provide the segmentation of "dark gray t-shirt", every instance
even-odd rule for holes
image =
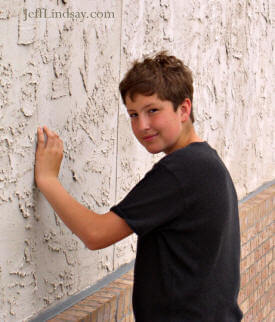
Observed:
[[[188,321],[221,322],[241,321],[242,313],[237,303],[240,280],[240,238],[237,195],[230,174],[215,150],[206,142],[194,142],[185,147],[167,155],[158,162],[118,205],[110,209],[123,218],[138,236],[138,240],[134,274],[133,305],[134,314],[137,322],[182,322]]]

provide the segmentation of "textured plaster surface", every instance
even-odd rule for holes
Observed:
[[[271,1],[218,1],[126,0],[84,1],[61,0],[35,1],[3,0],[0,4],[0,218],[0,321],[21,321],[86,288],[135,257],[136,239],[135,234],[101,251],[89,251],[62,223],[34,184],[33,172],[37,125],[47,125],[61,136],[64,142],[64,157],[60,174],[60,179],[65,188],[79,201],[89,208],[101,213],[107,212],[111,206],[123,198],[162,155],[151,156],[139,145],[131,132],[129,119],[119,97],[118,84],[134,59],[165,49],[180,57],[193,70],[195,82],[194,114],[196,119],[195,127],[201,137],[216,149],[228,167],[235,183],[239,199],[274,177],[272,147],[274,150],[274,114],[272,90],[272,66],[274,42],[272,36]],[[23,9],[34,11],[38,8],[59,11],[87,11],[114,12],[114,17],[107,19],[24,18]]]

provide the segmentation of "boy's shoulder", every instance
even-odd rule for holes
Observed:
[[[217,154],[216,150],[215,150],[205,141],[201,142],[194,142],[190,144],[183,148],[177,150],[169,154],[162,158],[159,162],[159,164],[166,166],[170,164],[176,163],[180,163],[180,165],[193,165],[189,163],[192,162],[202,162],[210,158],[216,158]]]
[[[215,149],[214,149],[205,141],[201,142],[196,142],[192,143],[185,147],[177,150],[167,155],[159,161],[156,165],[157,166],[166,168],[168,171],[173,173],[178,179],[192,181],[197,179],[198,183],[203,178],[207,177],[212,181],[218,176],[223,178],[228,177],[229,173],[225,165]]]

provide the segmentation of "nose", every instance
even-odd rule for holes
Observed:
[[[139,115],[138,122],[138,127],[139,131],[144,131],[150,129],[150,123],[148,117],[145,116],[147,115]]]

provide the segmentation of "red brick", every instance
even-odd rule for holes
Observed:
[[[125,294],[121,294],[118,300],[117,313],[117,318],[118,320],[122,319],[122,318],[125,314],[126,313],[125,310]]]
[[[103,313],[101,314],[103,314],[103,318],[102,321],[109,321],[110,313],[111,309],[111,305],[110,302],[106,302],[102,307],[102,308],[104,307]]]
[[[246,322],[256,322],[253,320],[253,316],[250,311],[249,312],[248,311],[246,315],[245,315],[243,320],[241,321]]]
[[[259,298],[263,296],[265,292],[265,290],[263,284],[262,284],[257,288],[256,292],[257,290],[257,298]]]
[[[91,319],[88,318],[87,320],[87,315],[85,312],[75,311],[72,306],[72,308],[69,309],[57,315],[57,318],[65,319],[66,321],[71,322],[87,322]]]
[[[264,190],[264,192],[271,195],[272,197],[275,193],[275,184],[271,186]]]
[[[97,295],[102,297],[103,298],[109,299],[109,300],[115,297],[116,297],[117,293],[112,292],[107,290],[104,288],[102,289],[101,290],[96,292]]]
[[[269,314],[271,310],[271,306],[270,302],[268,303],[264,306],[263,313],[263,317],[266,318]]]
[[[256,301],[256,293],[251,293],[251,294],[248,299],[248,304],[249,302],[248,306],[249,304],[249,308],[253,306]]]
[[[128,314],[132,309],[132,288],[131,290],[130,288],[126,290],[125,299],[125,313]]]
[[[261,258],[262,254],[262,252],[261,254],[262,250],[260,246],[255,250],[255,260],[257,261]]]
[[[268,266],[267,266],[262,270],[261,275],[261,277],[262,281],[266,280],[268,276]]]
[[[124,289],[125,291],[125,289],[130,287],[129,284],[125,283],[125,280],[123,283],[119,281],[115,280],[117,281],[113,281],[110,285],[111,285],[118,288],[119,289],[123,291]]]
[[[246,286],[242,288],[241,287],[238,298],[238,302],[239,304],[243,303],[243,302],[247,297],[247,286]]]
[[[63,319],[57,316],[58,317],[55,317],[51,319],[47,320],[47,322],[62,322],[66,321],[69,322],[73,320],[68,320],[68,318],[65,319],[64,317]]]
[[[263,254],[266,254],[271,248],[271,244],[270,246],[271,242],[271,239],[269,239],[265,241],[263,245]]]
[[[258,233],[259,245],[261,245],[265,240],[264,235],[264,231],[262,231]]]
[[[265,256],[264,256],[262,257],[261,257],[259,261],[260,267],[260,271],[262,271],[266,265],[265,260]]]
[[[118,279],[115,281],[126,285],[130,287],[134,286],[133,285],[133,281],[131,281],[119,278],[120,279]]]
[[[264,231],[265,237],[265,239],[271,239],[272,241],[272,226],[271,224],[267,224],[267,226],[265,228],[265,233]]]
[[[258,232],[256,228],[256,225],[254,225],[250,227],[247,231],[247,241],[251,240],[253,238],[257,235]]]
[[[258,219],[258,215],[257,213],[258,209],[256,208],[255,207],[252,211],[248,212],[248,214],[247,223],[248,227],[255,225],[255,223],[256,223]]]
[[[116,319],[118,302],[118,298],[117,297],[110,300],[110,315],[109,317],[110,321],[115,321]]]
[[[246,244],[242,245],[242,257],[246,257],[251,251],[251,247],[250,242],[249,240]]]
[[[261,220],[259,220],[255,225],[256,232],[259,234],[263,228],[263,225]],[[261,240],[259,243],[261,244]]]
[[[134,269],[131,270],[122,276],[121,278],[130,279],[132,279],[133,281],[134,275]]]
[[[242,310],[244,314],[248,311],[249,307],[249,302],[247,298],[242,304],[241,306],[241,310]]]
[[[262,196],[265,203],[265,210],[267,213],[271,210],[272,202],[272,195],[270,193],[263,191],[265,192],[261,192],[261,196]]]
[[[121,279],[131,281],[133,282],[134,279],[133,276],[127,275],[123,275],[121,278]]]
[[[112,295],[116,297],[119,296],[120,292],[121,294],[121,289],[115,286],[114,288],[113,284],[111,287],[111,283],[107,286],[103,288],[104,292],[109,293],[107,294]]]
[[[248,236],[248,232],[246,229],[245,231],[241,228],[243,227],[240,227],[241,235],[241,246],[249,241]]]
[[[250,210],[250,208],[244,205],[241,205],[239,208],[239,215],[240,225],[241,231],[246,231],[248,227],[247,222],[248,213]]]
[[[98,308],[93,307],[89,305],[82,305],[78,303],[79,304],[74,305],[73,307],[74,309],[80,311],[88,313],[86,314],[88,315],[95,311]]]
[[[263,321],[263,314],[262,310],[260,310],[257,315],[256,318],[257,321]]]
[[[135,318],[133,312],[131,315],[130,313],[130,318],[129,322],[135,322]]]
[[[257,316],[261,309],[260,305],[260,301],[259,301],[257,302],[256,302],[254,307],[252,307],[256,309],[255,310],[254,316]]]
[[[248,283],[249,279],[249,272],[248,270],[244,272],[241,274],[241,285],[242,287]]]
[[[261,277],[259,273],[255,278],[255,288],[259,287],[259,286],[261,283]]]
[[[270,276],[264,281],[265,287],[265,288],[267,291],[270,287],[271,289],[272,283],[273,285],[272,280],[272,276]]]
[[[93,316],[92,322],[95,322],[104,321],[104,317],[105,305],[103,305],[100,307],[94,312],[93,313],[92,318]]]
[[[253,251],[257,248],[259,244],[259,240],[257,234],[255,237],[250,240],[250,243],[251,251]]]
[[[275,311],[273,310],[271,310],[269,314],[266,318],[265,322],[271,322],[275,321]]]
[[[247,269],[247,258],[242,258],[244,259],[241,259],[240,265],[240,269],[241,273],[245,272]]]
[[[93,300],[89,298],[86,298],[77,304],[82,305],[88,306],[87,305],[93,308],[97,309],[101,304],[101,302],[94,300]]]
[[[252,280],[253,276],[254,277],[256,273],[256,264],[255,263],[253,264],[249,267],[249,280]]]

